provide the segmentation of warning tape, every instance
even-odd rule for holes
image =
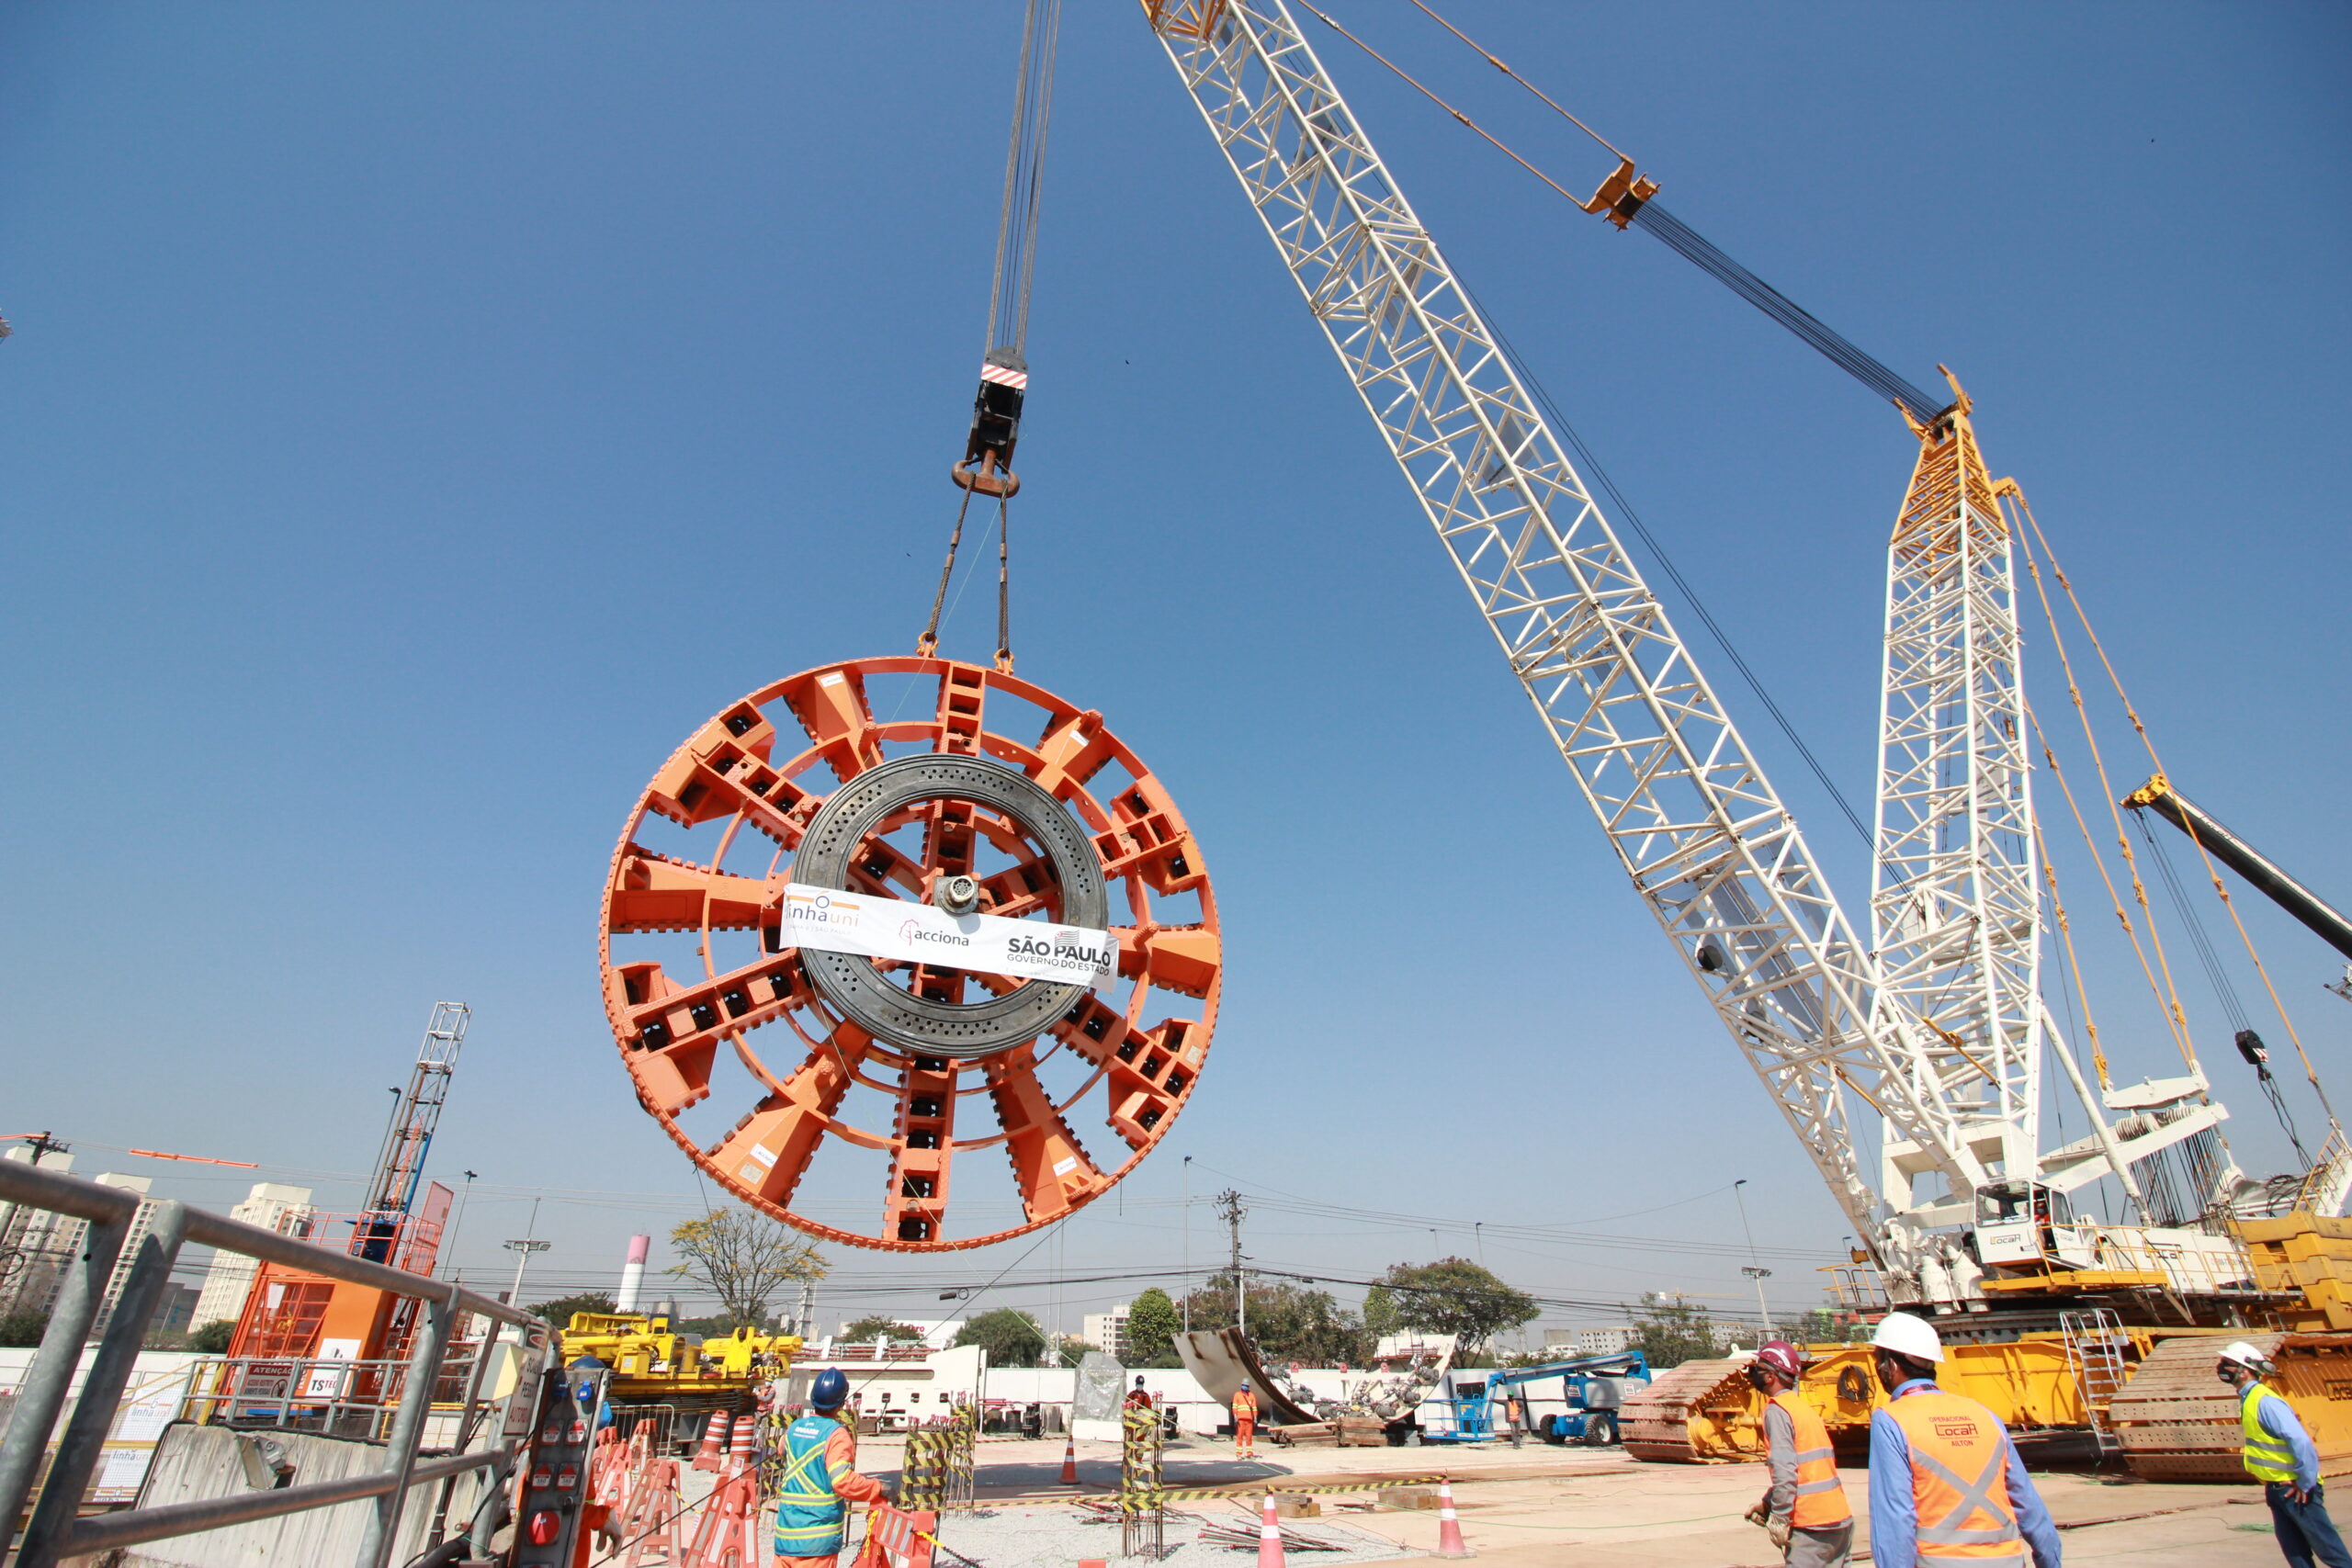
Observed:
[[[1383,1490],[1396,1487],[1435,1485],[1448,1479],[1444,1474],[1408,1475],[1358,1482],[1319,1483],[1306,1478],[1288,1478],[1285,1484],[1262,1480],[1212,1487],[1167,1487],[1163,1495],[1167,1502],[1212,1500],[1268,1493],[1317,1495]],[[1099,1503],[1114,1506],[1120,1499],[1116,1492],[1102,1493],[1028,1494],[984,1499],[992,1504],[1059,1503]]]

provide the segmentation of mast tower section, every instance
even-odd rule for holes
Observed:
[[[2040,987],[2041,910],[2010,532],[1973,432],[1968,399],[1962,395],[1929,424],[1909,417],[1921,449],[1889,546],[1871,919],[1882,984],[1880,1006],[1923,1022],[1938,1097],[1965,1121],[1963,1135],[1985,1167],[2015,1179],[2037,1174],[2042,1019]],[[1911,1176],[1933,1167],[1890,1130],[1884,1146],[1886,1191],[1907,1192]]]
[[[470,1018],[469,1005],[436,1001],[410,1079],[388,1130],[354,1235],[352,1254],[380,1262],[390,1261],[413,1208],[419,1180]]]
[[[1851,1088],[1947,1186],[1940,1201],[1962,1204],[1986,1179],[1974,1122],[1947,1099],[1943,1064],[1900,1007],[1881,1004],[1879,973],[1819,872],[1796,826],[1425,228],[1410,209],[1280,0],[1142,0],[1155,30],[1629,875],[1882,1267],[1897,1277],[1915,1274],[1920,1240],[1913,1224],[1891,1220],[1860,1168],[1843,1092]]]

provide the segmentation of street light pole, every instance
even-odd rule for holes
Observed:
[[[1743,1189],[1747,1182],[1746,1179],[1738,1179],[1733,1185],[1751,1259],[1750,1265],[1743,1268],[1742,1272],[1755,1283],[1759,1309],[1759,1324],[1758,1345],[1770,1337],[1771,1325],[1764,1292],[1763,1280],[1771,1276],[1771,1270],[1758,1266],[1752,1232],[1745,1209]]]
[[[529,1257],[534,1253],[550,1250],[552,1242],[535,1240],[536,1220],[541,1200],[535,1198],[532,1213],[526,1238],[509,1239],[503,1244],[506,1248],[518,1254],[517,1270],[508,1298],[508,1304],[519,1309],[521,1289]]]
[[[1189,1310],[1189,1226],[1190,1221],[1189,1168],[1193,1156],[1188,1155],[1182,1157],[1182,1169],[1183,1185],[1182,1258],[1183,1269],[1181,1283],[1182,1295],[1181,1307],[1183,1332],[1190,1333]]]

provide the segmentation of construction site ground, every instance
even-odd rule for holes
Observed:
[[[1170,1445],[1163,1466],[1169,1487],[1220,1494],[1171,1499],[1171,1508],[1232,1522],[1257,1513],[1265,1489],[1316,1497],[1321,1513],[1285,1523],[1310,1535],[1358,1537],[1345,1552],[1296,1551],[1294,1564],[1359,1563],[1424,1556],[1437,1548],[1436,1511],[1379,1506],[1381,1489],[1450,1475],[1467,1545],[1498,1566],[1572,1563],[1598,1568],[1763,1568],[1779,1561],[1761,1530],[1741,1519],[1765,1485],[1763,1466],[1636,1464],[1616,1449],[1473,1447],[1261,1449],[1255,1462],[1236,1459],[1227,1441],[1187,1438]],[[2037,1483],[2064,1534],[2067,1562],[2193,1562],[2217,1568],[2276,1564],[2280,1557],[2257,1486],[2150,1483],[2100,1472],[2038,1472]],[[1078,1444],[1078,1487],[1059,1484],[1064,1441],[986,1438],[978,1449],[977,1502],[994,1519],[943,1520],[942,1540],[988,1568],[1043,1568],[1051,1562],[1118,1558],[1118,1527],[1083,1522],[1069,1502],[1077,1495],[1115,1499],[1119,1452],[1113,1443]],[[901,1444],[872,1437],[861,1441],[860,1470],[894,1482]],[[1847,1468],[1839,1473],[1859,1517],[1856,1561],[1868,1561],[1867,1472]],[[1224,1561],[1247,1568],[1248,1553],[1191,1544],[1177,1560],[1194,1566]],[[1169,1530],[1171,1544],[1198,1527],[1182,1521]]]

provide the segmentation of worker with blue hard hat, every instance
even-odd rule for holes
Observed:
[[[856,1436],[842,1414],[849,1394],[849,1381],[840,1369],[826,1369],[817,1376],[810,1393],[811,1412],[795,1420],[783,1434],[782,1471],[773,1550],[786,1568],[832,1568],[843,1543],[850,1502],[879,1503],[887,1495],[881,1483],[855,1471]]]

